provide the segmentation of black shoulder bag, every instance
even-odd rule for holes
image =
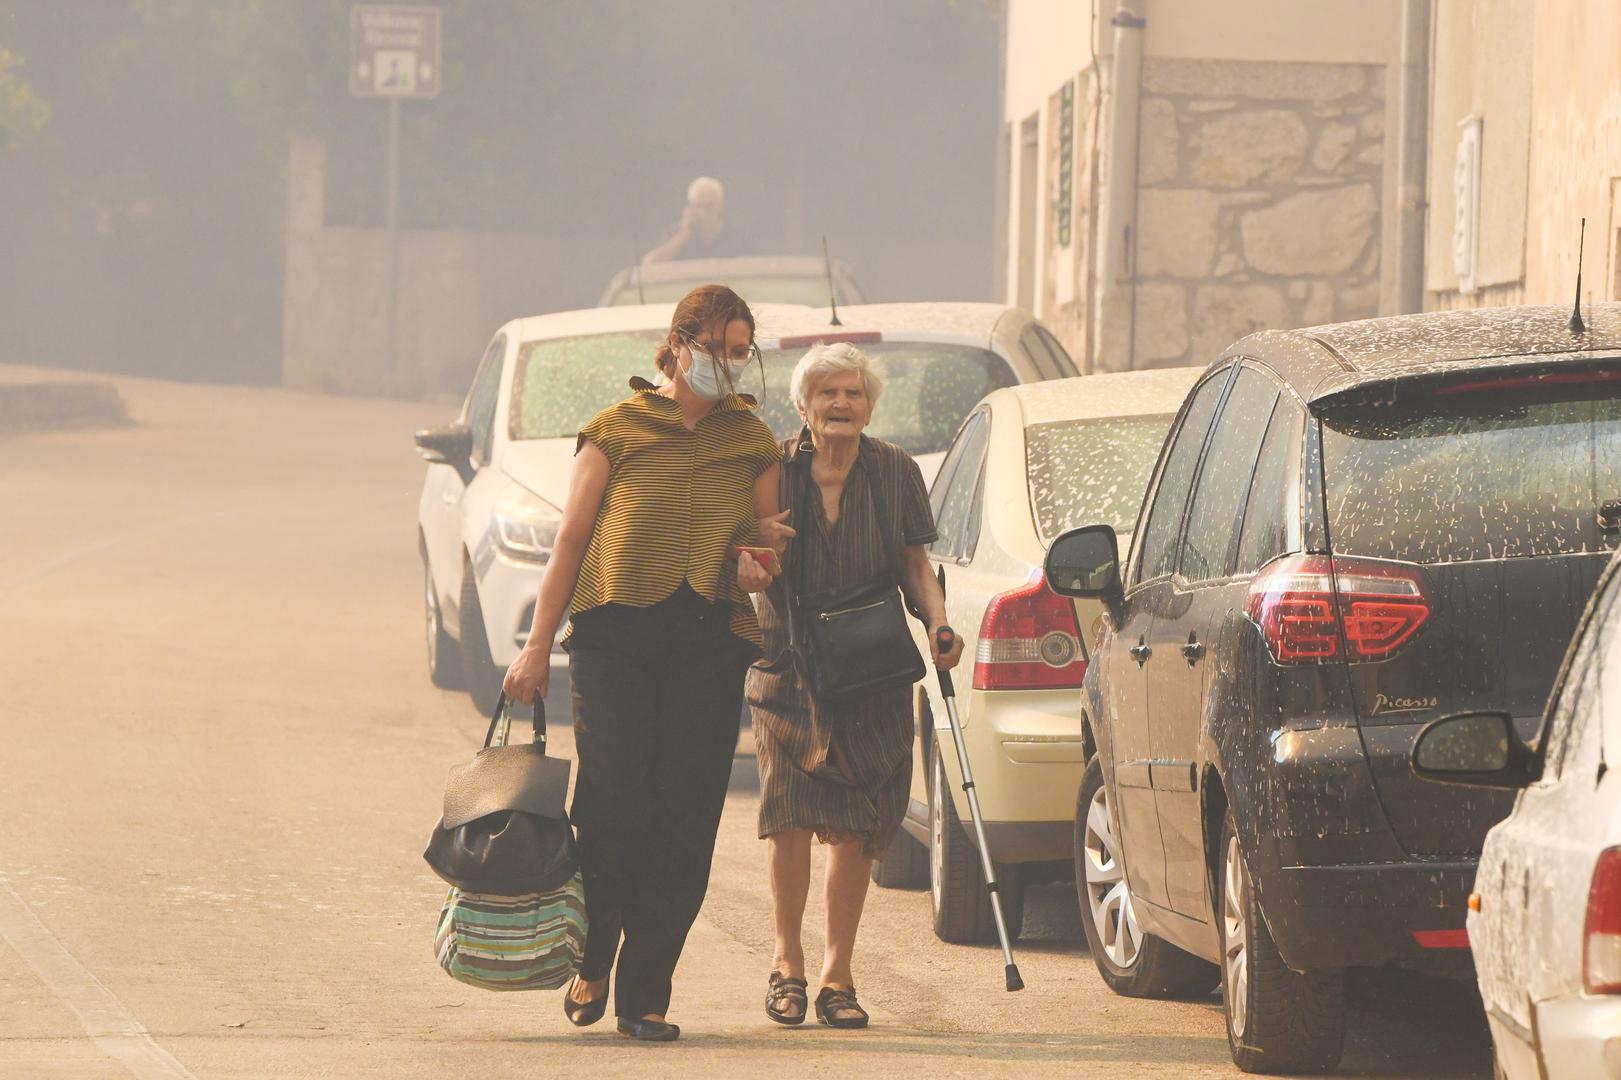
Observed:
[[[837,703],[866,694],[915,683],[925,676],[927,667],[908,630],[906,610],[899,585],[901,565],[877,469],[870,462],[871,453],[863,437],[856,464],[864,470],[886,552],[888,572],[852,586],[812,593],[806,592],[808,532],[794,559],[796,572],[789,618],[790,644],[803,682],[817,703]],[[815,495],[809,460],[796,459],[792,465],[803,473],[798,486],[806,502]],[[797,522],[811,521],[810,512],[796,510],[792,518]]]
[[[571,880],[578,862],[573,829],[564,808],[571,762],[546,755],[546,724],[543,700],[535,698],[533,743],[509,744],[510,708],[504,691],[497,705],[482,748],[470,762],[452,767],[446,785],[442,817],[432,832],[423,858],[442,879],[467,891],[511,896],[559,889]]]

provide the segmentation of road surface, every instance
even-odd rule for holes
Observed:
[[[412,429],[447,418],[444,407],[119,379],[135,424],[125,428],[0,440],[0,812],[0,1077],[247,1077],[762,1076],[778,1075],[1232,1077],[1218,999],[1165,1004],[1113,997],[1086,958],[1070,885],[1034,889],[1018,957],[1028,990],[1006,995],[996,950],[943,945],[929,931],[927,893],[873,890],[857,956],[858,987],[874,1018],[867,1032],[776,1028],[762,1014],[771,940],[751,759],[740,755],[706,905],[679,970],[671,1016],[685,1031],[674,1046],[631,1045],[613,1034],[611,1020],[583,1033],[566,1025],[557,993],[494,995],[455,984],[437,968],[430,943],[444,888],[420,860],[448,766],[471,755],[486,724],[462,694],[433,690],[425,676],[414,516],[422,469],[411,448]],[[1388,1077],[1489,1076],[1489,1050],[1471,988],[1386,975],[1360,984],[1343,1074]],[[567,680],[554,680],[554,752],[569,754]]]

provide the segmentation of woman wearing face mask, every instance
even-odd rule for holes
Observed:
[[[770,429],[731,388],[735,376],[755,356],[753,315],[732,289],[710,284],[691,291],[678,305],[656,362],[663,384],[632,379],[633,396],[599,413],[581,432],[567,500],[526,646],[505,677],[506,693],[526,704],[548,688],[551,644],[567,608],[578,774],[571,816],[578,828],[588,921],[587,944],[580,972],[565,997],[565,1013],[576,1026],[592,1024],[604,1015],[616,956],[615,1010],[621,1034],[650,1041],[673,1041],[680,1029],[666,1021],[673,970],[702,903],[737,737],[744,673],[763,643],[748,593],[765,589],[772,576],[740,545],[773,544],[789,532],[777,514],[779,451]]]
[[[768,981],[766,1011],[771,1020],[788,1025],[803,1024],[810,1007],[800,931],[810,879],[810,846],[813,835],[830,846],[825,881],[826,933],[815,1014],[821,1023],[838,1028],[866,1027],[868,1015],[855,998],[851,958],[874,858],[881,858],[897,833],[909,795],[913,743],[912,688],[903,684],[832,703],[815,701],[788,655],[790,610],[796,588],[808,594],[848,588],[881,576],[893,576],[927,623],[936,667],[949,670],[960,660],[960,640],[942,655],[934,642],[945,623],[944,598],[924,548],[937,537],[927,493],[918,465],[901,447],[861,435],[885,386],[880,366],[851,344],[835,343],[811,348],[791,376],[790,393],[806,425],[801,434],[782,443],[782,505],[795,506],[798,531],[785,571],[759,599],[767,660],[751,668],[747,684],[761,777],[759,835],[767,841],[776,935],[774,962]]]

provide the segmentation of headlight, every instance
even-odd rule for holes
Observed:
[[[551,505],[526,492],[500,503],[495,509],[493,515],[497,540],[502,552],[516,559],[543,562],[549,560],[561,520],[559,512]]]

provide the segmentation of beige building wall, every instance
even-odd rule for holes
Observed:
[[[1005,120],[1011,138],[1005,295],[1030,297],[1032,307],[1087,369],[1103,370],[1206,362],[1235,338],[1258,328],[1301,325],[1378,313],[1385,270],[1382,254],[1392,225],[1384,192],[1393,191],[1394,154],[1385,152],[1394,107],[1387,89],[1397,55],[1399,0],[1137,0],[1145,19],[1133,299],[1109,325],[1101,348],[1090,324],[1099,305],[1094,277],[1097,212],[1106,193],[1107,109],[1113,50],[1113,1],[1007,0]],[[1021,133],[1035,126],[1038,151],[1021,154]],[[1066,145],[1070,154],[1068,200],[1061,181]],[[1065,84],[1073,102],[1065,124]],[[1036,228],[1020,229],[1034,211]]]
[[[1445,0],[1438,4],[1434,29],[1426,281],[1427,307],[1446,308],[1521,303],[1569,304],[1574,298],[1579,226],[1587,218],[1584,295],[1593,299],[1621,299],[1617,270],[1621,161],[1621,6],[1610,0]],[[1464,290],[1455,263],[1455,251],[1467,243],[1469,217],[1460,213],[1460,193],[1468,190],[1457,174],[1461,123],[1479,117],[1481,150],[1474,235],[1477,253],[1474,291]]]

